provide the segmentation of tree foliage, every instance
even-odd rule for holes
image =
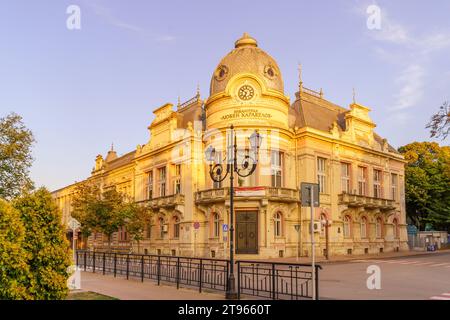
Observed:
[[[21,219],[25,229],[25,236],[23,247],[29,254],[28,261],[29,273],[28,271],[29,285],[28,291],[32,299],[49,300],[53,300],[64,299],[68,293],[67,281],[69,275],[67,271],[71,263],[69,244],[65,236],[65,229],[61,223],[62,219],[61,214],[50,193],[43,187],[31,193],[26,193],[14,200],[13,204],[16,210],[20,212]]]
[[[450,230],[450,147],[446,146],[440,147],[439,144],[430,142],[414,142],[398,149],[404,156],[407,163],[405,170],[405,193],[407,214],[422,231],[427,223],[431,224],[436,229]]]
[[[29,255],[23,246],[25,238],[25,229],[20,218],[20,213],[7,202],[0,199],[0,300],[9,299],[28,299],[32,298],[27,289],[29,281],[28,274],[29,270],[28,261]]]
[[[151,216],[150,212],[147,208],[140,205],[134,202],[129,201],[125,206],[126,216],[125,227],[127,231],[131,238],[131,240],[136,242],[138,246],[138,253],[140,253],[140,241],[144,239],[144,230],[146,225],[149,224]]]
[[[93,183],[89,182],[85,182],[77,185],[72,201],[72,209],[71,216],[78,220],[81,224],[81,232],[85,235],[90,235],[94,232],[98,232],[104,234],[108,239],[108,246],[111,248],[112,235],[119,230],[119,228],[125,226],[130,233],[138,240],[138,232],[144,228],[145,222],[138,222],[145,215],[140,207],[114,188],[109,188],[102,192],[99,187]]]
[[[31,155],[31,149],[34,142],[34,138],[32,132],[26,128],[20,116],[12,112],[10,115],[0,119],[0,198],[11,199],[17,196],[24,190],[31,189],[32,183],[29,177],[29,169],[32,163],[33,159]]]
[[[432,116],[430,121],[425,128],[430,129],[430,133],[431,137],[442,138],[443,140],[447,138],[450,133],[450,104],[448,101],[443,103],[438,112]]]

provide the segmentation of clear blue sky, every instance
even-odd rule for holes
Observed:
[[[428,133],[423,127],[443,101],[450,99],[450,1],[376,1],[381,10],[381,30],[368,30],[366,7],[376,2],[368,1],[209,1],[41,0],[37,1],[0,0],[0,117],[14,111],[23,116],[27,126],[32,129],[37,139],[32,177],[37,183],[55,189],[89,176],[96,154],[105,154],[113,141],[118,154],[125,153],[148,141],[147,127],[152,119],[152,110],[166,102],[176,103],[179,94],[182,100],[193,96],[198,82],[204,97],[208,94],[210,77],[219,60],[233,48],[234,41],[246,31],[259,41],[259,45],[278,61],[284,78],[286,93],[292,97],[297,85],[297,63],[302,62],[305,86],[314,89],[323,88],[326,98],[346,107],[352,101],[352,88],[356,87],[357,101],[372,108],[371,116],[378,125],[377,132],[397,147],[415,140],[428,140]],[[66,9],[71,3],[81,7],[81,30],[70,31],[66,27]]]

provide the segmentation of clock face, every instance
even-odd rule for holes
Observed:
[[[254,97],[254,90],[251,86],[247,85],[244,85],[239,89],[238,94],[239,98],[242,100],[248,101]]]

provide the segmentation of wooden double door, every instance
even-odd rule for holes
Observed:
[[[236,254],[258,254],[258,211],[236,211]]]

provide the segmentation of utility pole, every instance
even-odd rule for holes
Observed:
[[[315,270],[315,250],[314,229],[314,189],[311,185],[310,188],[310,217],[311,221],[310,225],[311,229],[311,256],[312,260],[311,264],[312,268],[312,299],[314,300],[316,299],[315,294],[316,289],[315,286],[315,277],[316,279]]]

